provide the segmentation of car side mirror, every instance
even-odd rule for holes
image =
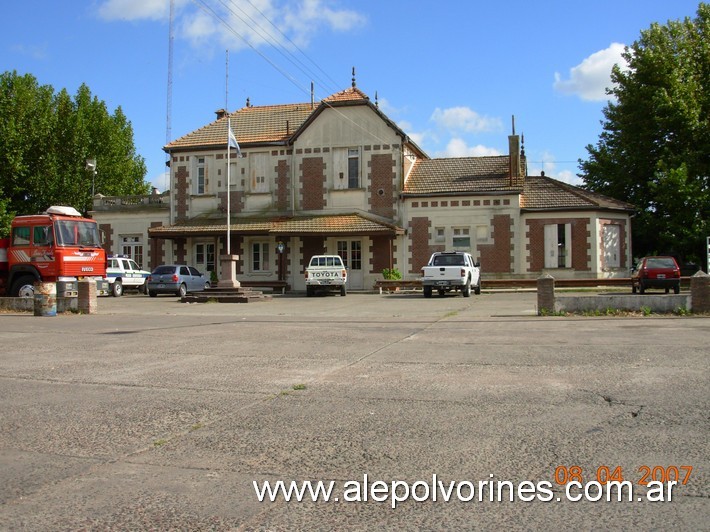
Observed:
[[[479,268],[480,266],[480,262],[474,262],[474,267]]]

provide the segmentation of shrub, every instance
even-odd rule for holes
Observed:
[[[386,268],[382,270],[382,274],[385,280],[399,280],[403,277],[402,276],[399,270],[395,268],[389,269],[391,268]]]

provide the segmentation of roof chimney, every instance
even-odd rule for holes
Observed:
[[[509,142],[509,185],[514,186],[518,184],[520,176],[520,171],[521,167],[520,162],[520,151],[521,153],[520,138],[515,133],[515,120],[513,115],[512,122],[512,134],[508,136]]]
[[[217,118],[218,119],[224,118],[227,114],[227,111],[224,109],[219,109],[215,111]]]

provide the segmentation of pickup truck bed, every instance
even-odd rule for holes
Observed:
[[[435,288],[441,297],[447,292],[454,290],[459,290],[464,297],[469,297],[472,289],[475,294],[480,294],[480,265],[474,261],[470,254],[465,252],[437,252],[432,255],[427,266],[422,268],[422,289],[425,297],[430,298]]]

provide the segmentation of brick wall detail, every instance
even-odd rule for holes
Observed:
[[[186,264],[187,260],[186,238],[177,238],[174,240],[176,251],[176,262],[180,264]]]
[[[370,212],[377,215],[391,219],[394,218],[394,207],[395,203],[394,190],[394,179],[395,175],[394,170],[395,161],[391,155],[385,154],[372,155],[370,163]]]
[[[230,191],[230,214],[237,214],[243,211],[245,202],[244,191]],[[226,213],[227,209],[227,191],[221,191],[223,192],[218,192],[219,206],[220,211]]]
[[[408,274],[421,274],[421,268],[427,264],[432,253],[440,251],[445,251],[444,245],[429,245],[430,235],[429,230],[431,226],[431,222],[428,217],[415,217],[410,220],[408,231],[410,240],[409,251],[410,261]]]
[[[381,273],[384,268],[393,268],[392,261],[392,240],[390,237],[382,236],[372,236],[370,239],[370,258],[371,273],[377,274]]]
[[[306,267],[313,255],[317,255],[324,254],[326,246],[324,237],[316,236],[312,237],[301,237],[302,258],[301,259],[301,271],[305,272]]]
[[[301,167],[302,171],[301,180],[301,208],[304,210],[319,210],[325,208],[325,196],[326,186],[325,165],[322,157],[312,157],[303,159]]]
[[[494,273],[512,273],[512,252],[514,248],[512,225],[512,219],[510,215],[494,215],[491,222],[492,232],[492,242],[489,244],[478,245],[478,249],[482,271]]]
[[[290,181],[289,176],[290,168],[286,159],[278,161],[276,168],[276,209],[280,211],[285,211],[289,209],[290,203]]]
[[[143,266],[151,271],[158,266],[165,263],[165,250],[166,240],[158,238],[149,238],[149,263]],[[163,226],[163,223],[161,222],[150,222],[150,228]]]
[[[99,224],[99,229],[104,232],[106,239],[103,246],[106,253],[108,254],[112,253],[114,242],[113,238],[114,234],[113,229],[111,224]]]
[[[188,214],[188,200],[189,196],[188,189],[188,183],[189,173],[186,166],[178,166],[178,167],[175,173],[175,204],[176,222],[186,221]]]

